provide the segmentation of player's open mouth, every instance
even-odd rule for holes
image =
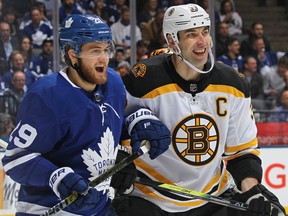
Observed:
[[[196,54],[204,54],[206,51],[206,47],[205,49],[199,50],[194,50],[193,52]]]
[[[104,71],[104,67],[95,67],[96,71],[99,72],[103,72]]]

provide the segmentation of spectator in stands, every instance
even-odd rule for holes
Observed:
[[[8,70],[9,68],[9,63],[8,65],[9,58],[13,50],[18,48],[18,38],[10,35],[10,27],[8,23],[4,21],[0,21],[0,76],[2,76],[4,72]]]
[[[219,14],[221,23],[222,22],[226,22],[228,24],[229,28],[229,36],[237,35],[242,34],[242,30],[243,24],[242,19],[238,12],[235,11],[233,7],[233,5],[230,0],[224,0],[221,2],[220,9],[220,14]]]
[[[271,67],[262,75],[263,79],[263,86],[266,105],[268,109],[272,109],[275,107],[277,100],[280,96],[285,87],[284,75],[285,73],[288,69],[288,57],[284,56],[282,56],[278,61],[276,66]]]
[[[138,42],[137,40],[136,47],[136,62],[140,61],[140,60],[148,58],[148,47],[144,40],[139,40]]]
[[[141,29],[142,37],[146,44],[147,44],[149,52],[150,52],[156,49],[162,48],[166,42],[164,36],[163,38],[162,28],[164,15],[165,11],[161,8],[158,8],[154,20],[149,21],[149,22],[144,24]]]
[[[69,15],[74,14],[83,14],[79,7],[78,9],[77,7],[76,0],[61,0],[61,4],[62,4],[59,9],[59,23],[61,24],[65,18]]]
[[[122,77],[126,76],[129,72],[131,68],[130,69],[130,65],[127,61],[123,61],[119,63],[117,67],[116,72]]]
[[[109,23],[115,23],[119,21],[122,13],[122,9],[123,7],[127,7],[126,0],[112,0],[110,4],[108,6],[109,10],[108,11],[110,19],[109,18]]]
[[[33,7],[30,11],[30,13],[31,19],[26,23],[24,27],[20,25],[20,36],[27,35],[32,39],[33,51],[33,55],[37,55],[42,51],[41,47],[44,39],[48,37],[52,37],[53,35],[53,27],[48,22],[44,22],[42,19],[40,11],[38,7]]]
[[[253,47],[254,41],[258,38],[263,38],[265,46],[265,50],[267,51],[271,51],[271,47],[269,39],[264,35],[264,28],[263,24],[258,22],[255,22],[251,24],[250,31],[248,37],[242,41],[240,51],[242,56],[244,57],[248,55],[252,55],[254,54]]]
[[[222,62],[227,65],[231,66],[237,71],[238,71],[242,72],[243,68],[243,59],[241,55],[240,54],[240,43],[238,39],[233,37],[228,40],[228,42],[227,53],[217,58],[217,60]]]
[[[4,111],[12,116],[16,118],[19,106],[24,97],[26,93],[26,89],[25,85],[26,79],[25,74],[24,72],[20,70],[16,70],[12,75],[11,86],[10,88],[6,88],[3,93],[0,100],[1,108],[2,110],[4,107]]]
[[[125,49],[122,47],[117,47],[115,53],[114,57],[109,61],[109,67],[111,67],[116,70],[117,70],[117,68],[120,62],[125,61],[126,59]]]
[[[36,1],[34,4],[35,7],[39,7],[38,8],[40,12],[41,20],[45,21],[43,22],[48,22],[48,23],[52,21],[52,16],[47,15],[46,6],[43,2]]]
[[[284,90],[281,94],[281,97],[280,104],[273,109],[273,111],[277,111],[277,113],[271,114],[271,115],[269,119],[270,122],[288,122],[288,90]]]
[[[6,113],[2,113],[1,111],[0,116],[0,138],[6,142],[8,143],[9,142],[9,138],[10,134],[13,130],[15,128],[14,123],[15,119],[10,115]]]
[[[32,50],[32,41],[30,37],[26,35],[22,36],[21,35],[20,41],[19,50],[24,57],[25,61],[24,66],[26,68],[31,68],[32,66],[32,59],[33,55]]]
[[[124,49],[129,49],[131,45],[131,41],[130,30],[131,27],[130,22],[130,12],[128,7],[124,5],[121,11],[121,17],[119,21],[111,25],[112,35],[113,40],[116,46],[120,46],[126,48]],[[137,26],[136,25],[135,30],[136,30],[135,39],[136,42],[142,39],[140,28]]]
[[[140,61],[140,60],[148,58],[148,53],[149,53],[147,44],[143,41],[145,40],[139,40],[138,42],[137,40],[136,47],[136,62]],[[126,57],[126,61],[130,64],[131,62],[131,56],[127,58]]]
[[[254,50],[253,56],[257,59],[259,70],[263,77],[264,75],[264,73],[271,67],[275,66],[277,63],[278,59],[284,55],[284,52],[278,52],[266,51],[265,43],[263,38],[257,38],[254,40],[253,47],[253,52]],[[266,66],[265,68],[263,67]]]
[[[50,38],[46,38],[43,42],[42,47],[42,51],[40,55],[38,56],[33,56],[32,61],[32,66],[31,70],[35,78],[38,79],[44,76],[52,73],[53,69],[53,40]]]
[[[20,52],[21,51],[13,51],[10,57],[10,58],[9,62],[11,66],[10,70],[5,72],[2,77],[5,84],[6,88],[11,88],[12,86],[12,80],[14,72],[20,70],[24,72],[26,77],[26,87],[24,88],[29,88],[35,80],[35,78],[32,73],[29,69],[24,67],[25,62],[24,57]]]
[[[230,37],[229,34],[228,30],[229,28],[228,24],[225,22],[221,22],[217,25],[216,34],[216,44],[215,42],[216,50],[216,57],[218,57],[227,53],[228,45],[228,41]]]
[[[109,13],[108,13],[106,5],[105,0],[95,0],[94,2],[93,0],[93,5],[91,10],[91,14],[92,13],[100,17],[110,26],[113,23],[110,23],[109,18],[110,20],[109,15]]]
[[[1,21],[0,24],[0,49],[1,57],[3,57],[8,61],[11,54],[13,50],[15,50],[19,48],[19,44],[18,39],[16,36],[12,36],[11,33],[10,24],[5,21]],[[4,54],[3,52],[4,50]]]
[[[251,94],[251,98],[253,109],[260,110],[266,109],[265,108],[264,98],[263,83],[263,78],[257,70],[257,60],[252,56],[248,56],[243,59],[243,74],[245,75],[245,79],[248,81],[250,88]]]
[[[11,8],[5,8],[5,10],[3,12],[3,21],[6,21],[10,26],[10,32],[11,36],[15,36],[18,37],[19,35],[19,24],[17,20],[17,16],[15,10]]]
[[[148,0],[143,7],[143,8],[139,14],[136,14],[139,16],[137,16],[138,21],[137,23],[141,30],[142,26],[150,21],[154,20],[155,17],[157,12],[158,4],[158,0]]]

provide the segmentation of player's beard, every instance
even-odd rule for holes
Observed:
[[[79,62],[79,68],[81,69],[82,73],[83,74],[79,74],[79,71],[78,73],[81,78],[87,82],[93,84],[105,84],[107,81],[107,66],[104,66],[103,71],[101,72],[97,71],[95,66],[92,65],[86,66],[87,65],[82,63],[84,62],[81,60]]]

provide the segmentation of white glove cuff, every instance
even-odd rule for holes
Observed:
[[[142,108],[136,111],[137,112],[131,113],[127,118],[126,116],[125,123],[126,127],[128,131],[129,135],[131,135],[131,132],[133,128],[139,121],[149,119],[155,120],[159,120],[150,110],[145,108]]]
[[[50,177],[49,181],[49,185],[53,190],[56,195],[60,198],[60,194],[58,190],[58,186],[61,181],[67,174],[75,172],[69,167],[62,167],[58,169],[53,172]]]

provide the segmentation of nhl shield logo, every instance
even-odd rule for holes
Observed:
[[[196,92],[197,90],[197,84],[190,84],[190,91],[192,92]]]

